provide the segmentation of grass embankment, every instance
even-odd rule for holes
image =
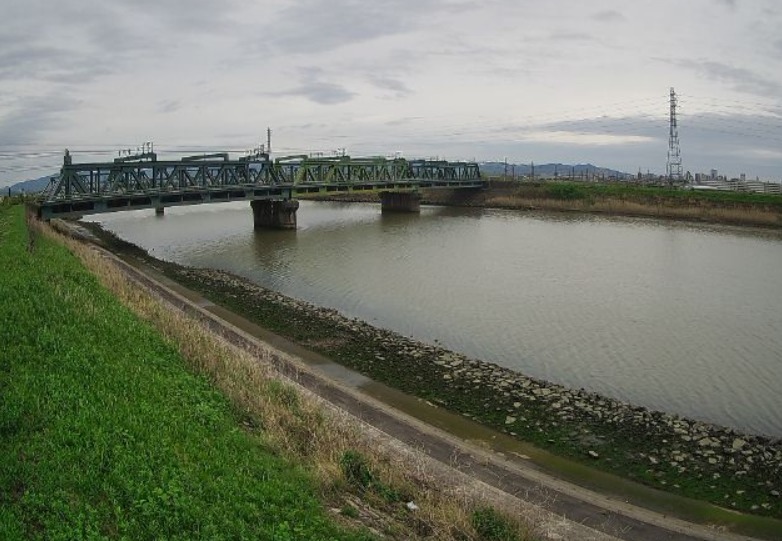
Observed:
[[[301,469],[279,456],[262,437],[238,429],[237,411],[202,378],[189,372],[175,347],[117,302],[69,252],[46,237],[25,230],[21,206],[0,209],[0,300],[0,374],[0,535],[2,539],[192,538],[360,539],[364,536],[343,531],[332,523],[319,503],[311,480]]]
[[[459,498],[437,491],[435,480],[376,451],[353,424],[324,411],[320,405],[279,380],[267,365],[233,349],[192,321],[176,315],[135,286],[91,248],[55,236],[47,227],[26,229],[21,207],[0,207],[0,342],[0,537],[4,539],[163,539],[368,539],[370,534],[347,525],[366,525],[392,538],[528,539],[523,526],[494,512],[467,496]],[[324,510],[323,500],[340,510],[338,522]],[[413,514],[403,504],[413,498],[421,508]],[[82,262],[61,245],[65,241]]]

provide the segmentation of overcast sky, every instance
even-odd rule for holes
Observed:
[[[401,151],[405,156],[545,163],[591,163],[620,170],[664,173],[668,146],[669,87],[679,94],[679,131],[684,171],[700,172],[715,168],[726,174],[782,180],[782,4],[776,0],[602,0],[450,0],[298,0],[0,0],[0,186],[58,171],[63,148],[70,148],[76,161],[113,159],[117,150],[150,141],[166,156],[197,150],[244,150],[264,141],[267,126],[272,127],[274,155],[345,150],[352,155],[386,155]]]

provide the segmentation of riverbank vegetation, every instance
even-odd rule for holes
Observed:
[[[262,538],[364,539],[368,536],[339,528],[325,513],[307,474],[276,452],[262,435],[238,429],[237,411],[202,378],[189,372],[174,346],[124,308],[61,246],[33,228],[26,230],[20,206],[0,209],[0,270],[0,341],[2,348],[0,387],[0,537],[4,539],[127,539]]]
[[[483,204],[490,207],[570,211],[691,220],[742,225],[767,226],[782,226],[782,196],[776,195],[726,191],[655,187],[622,183],[599,184],[568,182],[516,183],[503,181],[490,182]]]
[[[624,182],[601,183],[568,182],[558,181],[519,183],[508,181],[496,180],[490,182],[490,187],[515,191],[518,195],[539,196],[546,198],[572,200],[594,200],[601,197],[633,200],[650,203],[674,201],[684,205],[699,206],[708,203],[726,205],[761,205],[773,207],[782,210],[782,196],[778,195],[746,192],[715,190],[699,190],[684,188],[649,186]]]
[[[423,469],[379,450],[356,426],[280,379],[264,361],[235,350],[195,322],[177,314],[149,296],[90,246],[65,238],[31,219],[27,228],[20,205],[0,207],[0,342],[0,539],[199,539],[328,539],[417,538],[481,540],[531,540],[527,525],[490,510],[470,495],[450,493]],[[405,503],[415,501],[415,512]]]
[[[611,215],[636,216],[767,227],[782,227],[782,195],[645,186],[626,183],[595,183],[551,181],[533,183],[494,179],[488,181],[485,190],[422,190],[422,204],[428,204],[530,210],[597,213]],[[333,194],[306,196],[313,199],[326,200],[378,202],[380,197],[374,192],[349,192]]]

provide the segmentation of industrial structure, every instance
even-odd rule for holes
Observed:
[[[666,176],[669,183],[676,183],[682,181],[682,163],[678,132],[677,115],[677,106],[678,102],[674,88],[670,87],[669,122],[669,140],[666,171]]]
[[[73,156],[66,150],[60,175],[53,178],[37,202],[39,216],[44,219],[153,207],[160,213],[169,206],[245,200],[252,202],[256,226],[287,228],[295,228],[296,196],[304,194],[380,190],[383,209],[417,211],[420,199],[419,188],[437,188],[474,189],[484,186],[477,163],[434,160],[375,157],[371,158],[290,156],[272,159],[262,146],[243,158],[233,159],[225,152],[188,156],[175,160],[159,160],[150,142],[134,154],[129,153],[106,163],[73,163]]]

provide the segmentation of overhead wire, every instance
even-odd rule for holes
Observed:
[[[453,115],[410,116],[403,123],[378,120],[386,128],[379,136],[395,146],[403,140],[422,145],[429,139],[454,143],[469,143],[481,138],[512,143],[532,139],[523,136],[533,134],[567,132],[577,134],[662,139],[667,137],[668,117],[667,110],[668,94],[658,96],[513,117],[513,113],[501,118],[483,115],[466,122],[441,123],[436,120],[453,118]],[[679,94],[680,131],[695,130],[763,140],[773,143],[782,143],[782,108],[780,104],[721,99]],[[48,141],[40,144],[26,143],[0,146],[0,173],[9,173],[58,169],[62,163],[48,162],[55,156],[62,156],[65,148],[69,148],[72,155],[109,156],[117,154],[117,149],[137,148],[135,144],[85,142],[79,145],[69,145]],[[333,153],[332,147],[359,144],[364,148],[379,148],[383,141],[371,142],[364,134],[350,135],[339,129],[319,130],[316,136],[308,138],[307,148],[292,146],[275,146],[277,152],[294,154]],[[245,153],[248,148],[214,142],[209,143],[167,144],[154,146],[158,154]],[[702,111],[696,106],[700,103],[707,103],[711,106]],[[329,150],[312,149],[321,144]]]
[[[751,106],[763,108],[768,111],[770,109],[782,111],[782,105],[779,101],[773,102],[756,102],[744,100],[734,100],[726,98],[718,98],[677,93],[677,97],[687,99],[691,98],[697,102],[705,102],[725,108],[744,109],[749,109]]]
[[[637,106],[641,104],[661,103],[658,98],[645,98],[634,100],[568,109],[561,111],[521,117],[513,121],[514,126],[523,126],[584,119],[584,114],[591,112],[600,112],[613,114],[626,110],[637,110]],[[135,148],[136,144],[120,143],[87,143],[77,146],[61,143],[48,142],[41,145],[26,143],[11,146],[23,148],[35,147],[35,151],[25,151],[9,152],[0,150],[0,155],[16,155],[38,153],[56,154],[60,156],[65,148],[70,148],[71,152],[80,152],[94,154],[109,154],[116,153],[117,149]],[[446,124],[438,123],[438,128],[430,133],[447,134],[457,129],[464,133],[475,133],[479,131],[492,131],[497,125],[498,119],[483,116],[481,120],[473,122],[461,122],[457,124]],[[226,148],[218,143],[210,144],[164,145],[155,145],[157,151],[188,152],[211,152],[215,151],[244,152],[247,148]],[[424,122],[430,122],[439,118],[452,118],[454,115],[428,115],[424,117],[411,118],[407,123]],[[470,126],[475,129],[469,131]],[[421,128],[415,128],[418,132]]]

